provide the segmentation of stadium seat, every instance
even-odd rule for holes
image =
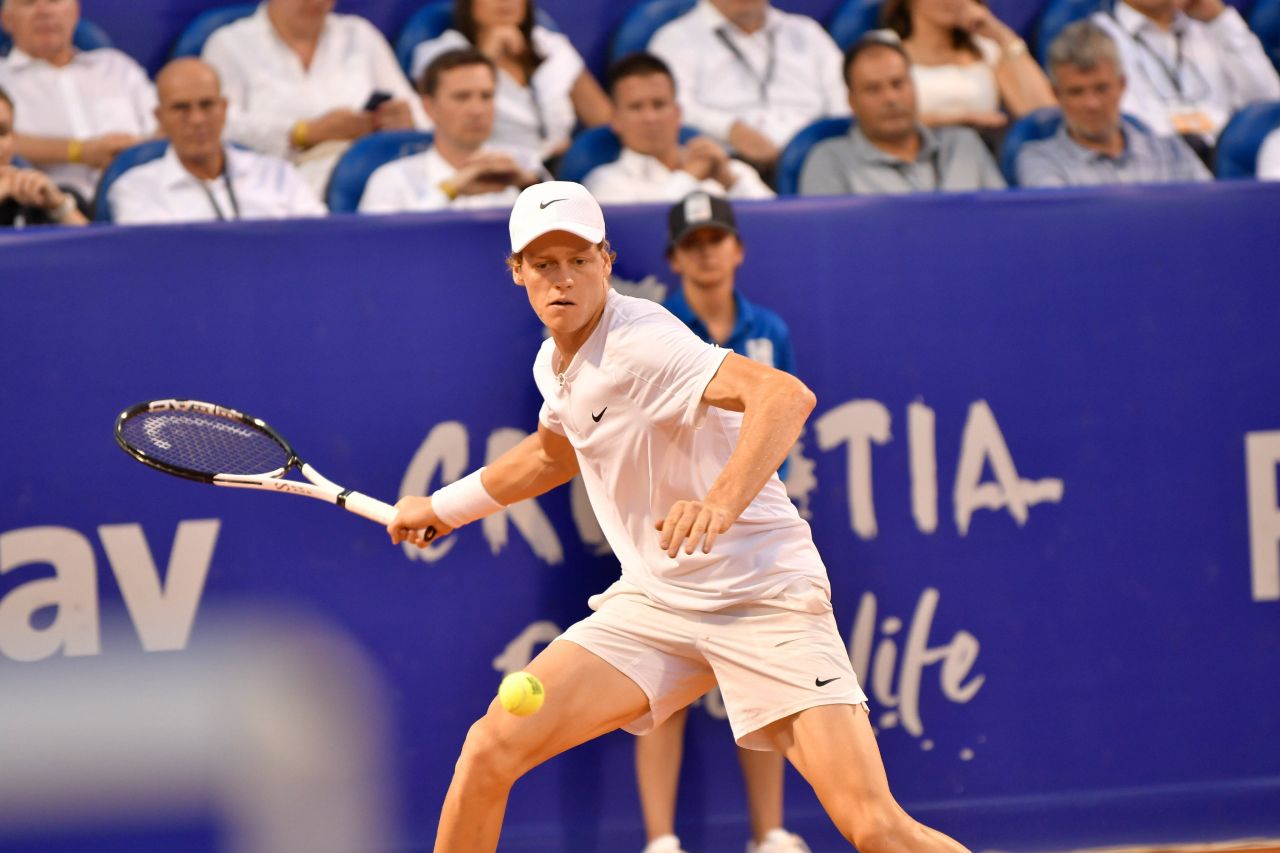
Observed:
[[[823,140],[848,133],[852,126],[852,119],[844,117],[818,119],[797,133],[788,143],[779,157],[777,169],[777,191],[780,196],[797,196],[800,177],[805,161],[814,146]]]
[[[1256,176],[1259,149],[1267,135],[1280,126],[1280,101],[1256,102],[1246,106],[1232,117],[1219,136],[1215,165],[1216,176],[1220,179],[1250,179]]]
[[[246,3],[214,9],[201,13],[186,26],[175,42],[171,52],[172,58],[200,56],[205,43],[215,30],[254,13],[258,4]]]
[[[168,147],[168,139],[159,139],[144,142],[122,151],[103,172],[99,181],[95,198],[93,202],[93,219],[97,222],[111,223],[113,219],[108,198],[110,186],[130,169],[158,159],[164,155]]]
[[[695,6],[695,0],[644,0],[627,13],[614,35],[610,45],[610,63],[617,60],[628,54],[646,50],[651,38],[663,25],[688,12]]]
[[[453,26],[452,10],[453,6],[452,0],[435,0],[421,7],[408,19],[394,43],[395,55],[406,75],[412,77],[412,63],[414,51],[419,44],[437,37]],[[536,9],[534,18],[538,24],[550,30],[559,31],[559,27],[552,18],[541,9]]]
[[[391,161],[424,151],[431,145],[432,135],[421,131],[411,130],[375,133],[360,139],[350,146],[337,162],[331,174],[325,193],[325,202],[333,213],[350,213],[356,211],[368,180],[377,168]]]
[[[73,35],[73,43],[76,48],[84,51],[113,46],[111,39],[101,27],[87,20],[81,19],[78,23]],[[6,32],[0,29],[0,57],[7,55],[12,46],[11,40]]]
[[[1041,12],[1034,28],[1033,51],[1036,58],[1042,67],[1047,67],[1049,45],[1065,27],[1074,22],[1088,17],[1097,11],[1109,8],[1111,0],[1049,0]]]
[[[879,27],[879,19],[884,0],[846,0],[837,9],[831,20],[828,29],[833,39],[842,51],[846,50],[864,34]]]
[[[1006,134],[1002,144],[999,159],[1000,170],[1010,187],[1017,186],[1016,164],[1019,152],[1022,146],[1030,142],[1046,139],[1054,135],[1061,125],[1062,118],[1060,109],[1056,107],[1045,107],[1031,113],[1013,123]]]
[[[561,160],[557,176],[559,180],[570,181],[581,183],[595,167],[617,160],[621,153],[621,142],[612,129],[606,125],[585,130],[577,135]],[[699,134],[693,127],[681,127],[679,137],[682,144]]]
[[[1260,40],[1267,54],[1276,68],[1280,70],[1280,0],[1256,0],[1249,13],[1248,20],[1250,27]]]

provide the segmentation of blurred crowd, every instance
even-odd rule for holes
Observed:
[[[78,0],[2,0],[0,24],[13,45],[0,61],[0,225],[82,225],[95,218],[124,224],[327,215],[340,182],[351,209],[371,214],[509,205],[522,187],[556,176],[582,180],[604,204],[675,201],[696,190],[737,200],[799,195],[882,194],[1212,180],[1218,139],[1236,112],[1253,104],[1280,101],[1280,75],[1238,11],[1219,0],[1118,0],[1060,30],[1041,66],[1025,41],[978,0],[884,0],[877,29],[868,29],[843,49],[817,21],[758,0],[701,0],[654,30],[645,50],[622,56],[597,81],[573,43],[528,0],[454,0],[446,27],[417,44],[403,66],[381,32],[362,17],[335,12],[336,0],[269,0],[212,31],[196,56],[177,57],[151,80],[137,61],[114,47],[77,48]],[[1280,130],[1260,141],[1255,175],[1280,178]]]

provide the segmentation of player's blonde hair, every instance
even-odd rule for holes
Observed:
[[[607,237],[599,243],[594,244],[610,262],[611,265],[616,262],[617,254],[612,248]],[[510,270],[515,271],[521,267],[522,263],[522,252],[511,252],[506,259],[506,264]]]

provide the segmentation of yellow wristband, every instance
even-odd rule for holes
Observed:
[[[438,184],[439,189],[447,196],[450,201],[456,200],[459,196],[459,192],[456,186],[450,181],[446,179]]]
[[[76,139],[72,139],[68,141],[67,156],[68,163],[77,164],[82,162],[84,149],[84,143],[80,140]]]
[[[293,127],[291,133],[291,142],[294,147],[301,150],[307,148],[308,138],[308,127],[305,121],[297,121]]]

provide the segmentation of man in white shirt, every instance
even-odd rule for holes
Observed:
[[[369,179],[359,205],[361,213],[380,213],[506,207],[513,203],[520,190],[545,178],[545,172],[534,154],[526,151],[509,153],[485,144],[494,130],[496,77],[493,61],[473,48],[450,50],[434,58],[422,76],[423,105],[436,127],[433,145],[423,153],[395,160],[378,168]]]
[[[1280,127],[1267,135],[1259,149],[1256,170],[1256,177],[1261,180],[1280,181]]]
[[[126,171],[107,191],[114,221],[121,224],[165,223],[325,216],[326,210],[294,166],[280,158],[224,146],[221,139],[228,108],[215,71],[200,59],[184,58],[172,61],[157,76],[158,105],[155,117],[171,144],[162,158]]]
[[[775,9],[765,0],[700,0],[694,9],[657,30],[648,48],[665,61],[674,73],[686,122],[731,147],[742,157],[760,167],[771,167],[788,141],[802,128],[821,117],[848,114],[847,95],[841,71],[841,52],[826,31],[812,18]]]
[[[1280,79],[1259,42],[1236,10],[1219,0],[1121,0],[1111,11],[1095,13],[1094,20],[1112,36],[1120,51],[1127,86],[1120,109],[1139,119],[1158,135],[1181,135],[1204,152],[1216,144],[1217,136],[1235,111],[1253,100],[1280,98]]]
[[[318,196],[322,195],[333,166],[352,141],[378,130],[430,129],[428,120],[384,37],[369,21],[357,16],[331,13],[337,0],[265,0],[254,14],[216,30],[206,42],[202,57],[217,70],[230,103],[227,139],[265,153],[288,158],[298,165]]]
[[[665,62],[649,53],[636,53],[619,60],[608,72],[608,89],[614,107],[612,125],[624,149],[617,160],[594,168],[582,182],[600,203],[674,202],[696,191],[738,199],[774,198],[774,194],[750,165],[730,157],[719,143],[702,135],[680,145],[681,110],[677,102],[674,79]]]
[[[0,84],[13,98],[17,122],[16,153],[47,173],[59,185],[73,190],[86,201],[92,198],[101,171],[119,152],[154,134],[155,91],[142,68],[125,53],[109,48],[78,52],[71,41],[80,15],[78,0],[4,0],[0,8],[0,23],[14,40],[10,55],[0,60]]]
[[[534,378],[543,400],[537,432],[486,466],[426,497],[403,497],[387,530],[393,541],[425,546],[440,535],[582,476],[593,510],[621,566],[621,579],[588,602],[595,612],[551,643],[526,668],[545,685],[545,704],[534,716],[514,717],[496,700],[468,732],[441,814],[435,851],[495,851],[511,787],[521,775],[566,750],[621,727],[642,735],[718,683],[735,737],[746,748],[782,751],[803,774],[843,836],[864,853],[964,853],[964,846],[912,820],[891,795],[861,689],[832,615],[827,574],[809,531],[775,475],[816,403],[813,393],[793,376],[702,341],[660,305],[610,291],[613,260],[600,207],[582,185],[557,181],[535,185],[523,191],[511,211],[509,268],[550,335],[534,359]]]

